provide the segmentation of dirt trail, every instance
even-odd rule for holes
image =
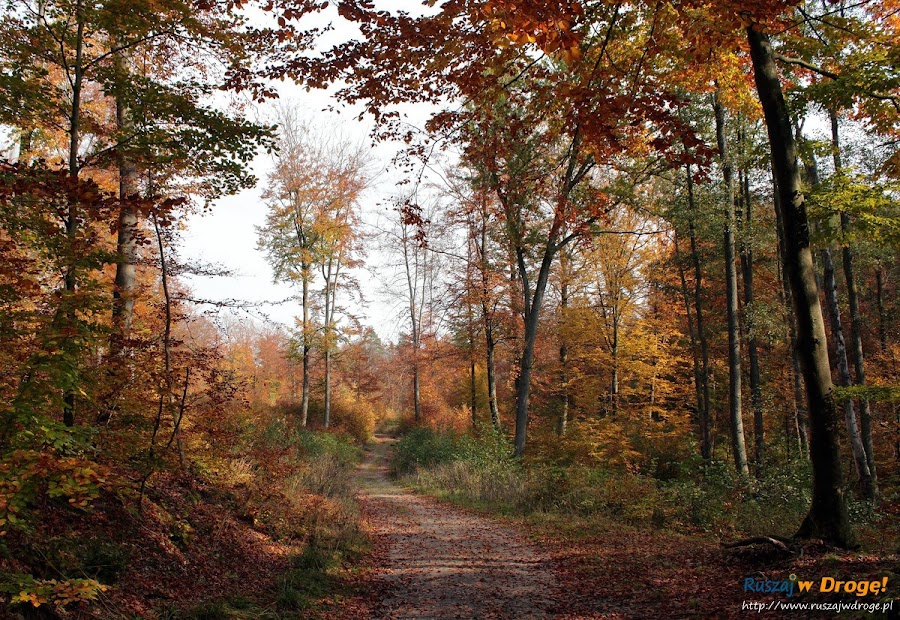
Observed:
[[[376,582],[382,598],[376,609],[376,617],[388,619],[476,618],[483,619],[541,619],[553,617],[556,581],[549,563],[549,556],[526,542],[513,531],[493,521],[410,492],[393,483],[387,476],[387,459],[393,440],[380,434],[360,468],[358,477],[363,501],[367,509],[379,552]]]

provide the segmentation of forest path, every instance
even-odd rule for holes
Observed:
[[[382,598],[376,606],[376,617],[387,619],[477,618],[482,619],[551,619],[557,585],[548,554],[543,553],[509,528],[489,519],[413,493],[395,484],[388,476],[388,458],[394,440],[385,435],[377,435],[359,469],[360,498],[366,510],[375,539],[376,556],[375,581]]]

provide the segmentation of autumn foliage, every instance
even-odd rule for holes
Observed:
[[[422,490],[490,510],[707,536],[774,535],[845,549],[859,543],[880,554],[897,535],[900,420],[897,416],[900,79],[896,1],[822,4],[774,0],[661,3],[542,0],[451,0],[408,11],[353,1],[109,2],[8,0],[0,18],[0,597],[10,612],[65,610],[100,617],[150,616],[209,605],[229,614],[243,604],[298,615],[334,594],[343,566],[364,547],[350,475],[360,451],[379,425],[402,433],[394,468]],[[272,325],[252,303],[194,299],[187,276],[234,275],[179,257],[180,232],[196,215],[260,182],[265,221],[254,233],[275,279],[296,289],[296,322]],[[336,101],[374,119],[373,139],[398,148],[389,166],[398,183],[381,183],[373,148],[282,103],[268,122],[252,121],[248,101],[265,104],[285,78],[308,88],[332,88]],[[375,280],[397,316],[364,316]],[[343,39],[319,24],[323,14],[354,34]],[[262,181],[250,171],[261,153],[272,159]],[[405,113],[428,108],[425,126],[413,127]],[[224,596],[242,586],[246,602]]]

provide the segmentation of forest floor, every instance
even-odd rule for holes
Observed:
[[[900,578],[900,552],[885,546],[880,554],[840,551],[815,542],[780,550],[765,544],[725,550],[715,534],[662,527],[635,527],[605,514],[575,515],[561,511],[511,515],[465,505],[456,497],[438,498],[411,491],[389,476],[389,460],[396,440],[381,434],[367,448],[361,465],[323,471],[331,486],[335,476],[345,476],[343,495],[331,499],[310,493],[299,496],[264,479],[283,474],[270,470],[255,483],[225,484],[187,473],[157,475],[140,511],[130,503],[109,496],[89,512],[49,504],[41,512],[40,535],[60,549],[45,562],[56,571],[75,559],[117,577],[99,600],[57,613],[45,606],[5,608],[0,598],[0,619],[99,619],[154,618],[158,620],[397,620],[402,619],[565,620],[787,618],[900,618],[900,599],[889,612],[871,613],[773,609],[768,606],[798,603],[886,603],[897,595]],[[818,592],[823,576],[843,580],[888,580],[887,594],[864,596]],[[744,593],[747,578],[782,583],[792,575],[815,584],[809,593]],[[325,551],[342,539],[341,554],[312,554],[310,534],[318,531]],[[12,567],[27,547],[10,546]],[[327,461],[307,465],[317,472]]]
[[[411,492],[388,477],[388,460],[393,440],[381,434],[372,444],[358,472],[359,496],[372,546],[354,611],[371,618],[394,619],[458,618],[511,619],[544,618],[567,619],[674,618],[834,618],[834,610],[776,610],[767,606],[795,602],[885,602],[886,596],[861,599],[852,594],[824,595],[816,592],[821,576],[876,580],[887,574],[894,583],[899,568],[894,558],[838,553],[814,544],[786,553],[765,545],[727,551],[713,538],[661,529],[649,531],[609,522],[513,517],[494,515]],[[781,581],[792,575],[817,581],[811,594],[744,593],[745,578]],[[840,615],[847,618],[898,617],[897,600],[892,611],[872,614],[858,612]]]

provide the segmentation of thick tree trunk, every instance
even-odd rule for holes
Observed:
[[[735,242],[734,237],[735,215],[735,201],[732,164],[727,151],[724,132],[724,112],[716,95],[714,106],[717,141],[723,173],[726,196],[725,220],[723,237],[726,291],[726,310],[728,327],[729,375],[729,397],[732,447],[736,470],[743,476],[749,475],[742,415],[739,320],[737,271],[735,264]]]
[[[810,448],[813,471],[813,497],[809,512],[796,535],[803,538],[820,538],[840,546],[850,546],[853,539],[842,484],[842,476],[838,442],[838,414],[831,379],[825,330],[810,243],[809,228],[797,159],[797,151],[791,128],[791,123],[768,37],[750,26],[747,32],[758,95],[764,112],[775,173],[784,228],[785,262],[788,270],[797,320],[798,350],[805,381],[810,419]]]
[[[693,189],[693,179],[691,169],[688,164],[687,171],[687,182],[688,200],[690,213],[688,222],[691,257],[694,274],[694,289],[693,293],[697,327],[697,337],[700,345],[701,367],[702,408],[699,413],[701,421],[702,439],[701,448],[702,456],[707,462],[711,460],[712,454],[709,381],[709,362],[708,343],[704,323],[704,315],[702,299],[703,283],[701,262],[697,243],[694,219],[696,212],[696,207]]]
[[[851,321],[851,351],[855,374],[855,385],[864,386],[866,382],[865,371],[865,360],[862,339],[862,319],[860,311],[853,261],[853,252],[848,242],[844,241],[842,252],[842,260],[847,290]],[[864,398],[860,401],[860,412],[859,419],[862,442],[869,471],[869,482],[865,487],[866,498],[873,502],[878,494],[877,477],[871,426],[871,413],[869,400]],[[832,112],[830,116],[835,174],[839,174],[843,168],[841,159],[838,117]],[[848,235],[850,226],[850,216],[846,213],[840,213],[841,231]]]

